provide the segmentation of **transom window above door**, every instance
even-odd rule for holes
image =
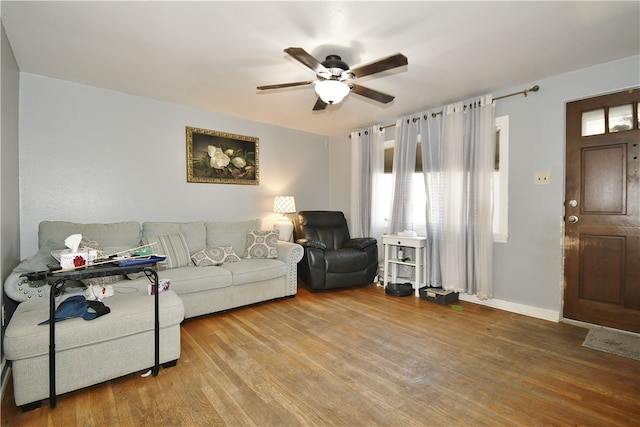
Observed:
[[[640,126],[639,117],[640,103],[632,104],[626,104],[601,108],[582,112],[582,129],[581,136],[587,136],[600,135],[608,133],[622,132],[634,129],[638,129]]]

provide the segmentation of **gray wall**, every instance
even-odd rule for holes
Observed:
[[[19,177],[18,158],[18,102],[19,74],[17,65],[3,26],[0,24],[0,69],[0,132],[1,136],[0,155],[0,189],[1,193],[0,208],[0,270],[1,274],[0,291],[0,305],[7,310],[7,315],[10,315],[14,308],[9,301],[5,301],[4,294],[2,290],[4,281],[19,260],[19,228],[20,224],[19,211],[19,188],[18,181]],[[0,369],[2,373],[2,384],[4,385],[6,379],[4,354],[0,343],[0,352],[2,356],[2,363]],[[3,322],[0,340],[4,337],[5,326]]]
[[[152,221],[237,220],[261,218],[265,228],[270,228],[279,216],[272,212],[274,195],[294,194],[298,210],[324,208],[329,204],[329,141],[326,137],[207,112],[102,89],[36,75],[22,73],[20,81],[20,136],[21,252],[24,257],[37,251],[37,228],[41,220],[64,220],[78,222]],[[250,136],[259,137],[260,186],[186,183],[186,153],[185,126],[190,126]]]
[[[640,57],[636,56],[537,81],[541,88],[538,93],[530,95],[526,98],[508,98],[497,102],[496,114],[510,116],[510,148],[509,243],[495,245],[495,292],[497,297],[507,300],[555,310],[561,310],[563,270],[562,252],[565,154],[565,106],[567,102],[640,85]],[[533,186],[533,176],[536,171],[551,171],[551,182],[549,186]]]
[[[21,252],[24,257],[35,252],[37,244],[37,224],[44,219],[89,222],[164,220],[186,221],[200,219],[226,220],[261,218],[269,228],[278,216],[271,211],[273,195],[295,194],[299,209],[339,209],[349,213],[350,187],[350,141],[347,135],[328,138],[96,88],[34,75],[20,74],[20,159]],[[493,94],[497,96],[540,84],[540,92],[497,101],[496,115],[510,115],[509,241],[495,244],[494,293],[496,299],[561,314],[562,282],[562,232],[564,153],[564,108],[566,102],[640,84],[640,59],[635,56],[538,81],[525,83]],[[261,186],[248,186],[186,183],[184,126],[192,126],[260,137]],[[538,171],[551,171],[551,185],[533,186],[533,174]]]
[[[529,88],[538,83],[540,92],[529,94],[527,98],[516,96],[497,101],[496,116],[509,115],[509,134],[509,242],[494,244],[494,299],[562,314],[563,253],[562,249],[563,227],[565,112],[566,102],[640,85],[640,57],[636,56],[537,81],[526,83],[494,93],[495,97]],[[347,135],[331,138],[332,178],[331,201],[335,208],[349,212],[350,152],[350,141]],[[551,184],[547,186],[534,186],[534,172],[551,172]],[[425,109],[436,107],[425,105]]]

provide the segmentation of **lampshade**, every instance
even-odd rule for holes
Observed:
[[[290,241],[292,236],[293,226],[292,222],[284,215],[288,213],[296,213],[295,199],[294,196],[275,196],[273,212],[283,214],[279,221],[274,224],[274,229],[279,230],[279,240]]]
[[[284,214],[289,213],[295,213],[296,211],[295,200],[294,196],[275,196],[274,200],[274,204],[273,211],[276,213],[280,213]]]
[[[315,84],[315,91],[324,102],[328,104],[336,104],[342,101],[346,95],[350,92],[349,86],[345,83],[341,81],[335,80],[323,80]]]

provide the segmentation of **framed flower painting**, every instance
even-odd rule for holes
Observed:
[[[204,183],[259,185],[259,138],[191,127],[186,127],[187,163],[187,182]]]

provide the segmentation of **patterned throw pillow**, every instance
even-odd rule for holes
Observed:
[[[152,244],[153,253],[156,254],[166,256],[165,264],[167,269],[189,266],[191,262],[191,258],[185,237],[181,234],[172,234],[174,235],[156,236],[147,236],[143,238],[143,244]]]
[[[216,266],[221,265],[224,263],[239,262],[240,258],[236,255],[231,246],[226,246],[224,247],[206,248],[193,254],[191,258],[193,262],[197,267]]]
[[[278,258],[277,245],[279,234],[279,230],[252,230],[247,233],[247,250],[245,254],[245,258]]]

